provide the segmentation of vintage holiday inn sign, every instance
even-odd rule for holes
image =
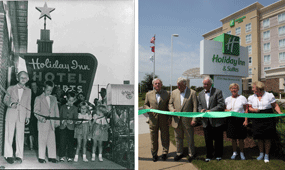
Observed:
[[[247,48],[239,45],[239,37],[228,34],[223,34],[215,39],[219,41],[207,40],[202,40],[200,43],[200,74],[211,75],[224,75],[231,76],[248,77],[248,52]]]
[[[36,81],[43,85],[45,81],[49,80],[54,82],[56,86],[58,86],[64,90],[71,89],[77,92],[82,92],[86,95],[86,99],[90,99],[89,98],[95,77],[96,72],[98,63],[96,57],[89,53],[28,53],[24,54],[19,55],[25,59],[26,65],[30,80]]]

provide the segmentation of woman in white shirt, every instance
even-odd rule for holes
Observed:
[[[275,118],[253,118],[252,121],[253,137],[254,139],[258,139],[258,146],[260,151],[260,155],[257,158],[257,160],[261,160],[264,158],[265,163],[269,162],[269,153],[271,145],[271,139],[275,138],[276,132],[276,127]],[[282,114],[280,108],[276,102],[274,95],[263,90],[265,86],[263,82],[258,81],[253,83],[252,88],[252,89],[254,93],[253,95],[249,96],[248,101],[249,107],[249,111],[255,113],[273,113],[272,107],[273,108],[275,109],[277,113]],[[265,157],[264,154],[264,144],[265,146]]]
[[[237,140],[239,140],[240,154],[241,159],[245,161],[244,151],[243,153],[244,145],[244,140],[247,136],[247,134],[245,126],[247,126],[248,122],[247,118],[231,117],[227,118],[227,126],[228,124],[227,132],[227,137],[232,139],[233,153],[231,159],[236,159],[234,158],[238,155],[237,150]],[[242,113],[248,113],[247,104],[247,99],[243,96],[238,94],[239,89],[239,85],[236,83],[232,83],[229,87],[229,89],[233,95],[226,98],[225,101],[226,106],[225,111],[232,111]]]

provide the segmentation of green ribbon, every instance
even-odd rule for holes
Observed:
[[[172,116],[191,117],[202,117],[213,118],[217,118],[232,117],[230,116],[237,117],[256,118],[265,118],[276,117],[280,117],[285,116],[285,114],[281,114],[265,113],[240,113],[231,111],[227,112],[221,112],[216,111],[210,112],[202,112],[204,113],[198,112],[176,112],[164,111],[153,109],[142,109],[144,110],[139,110],[139,115],[149,112],[153,112],[161,114],[171,115]]]

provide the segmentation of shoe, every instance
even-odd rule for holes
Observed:
[[[46,163],[46,160],[44,159],[39,159],[41,158],[38,159],[39,163]]]
[[[5,159],[9,164],[13,164],[14,162],[14,158],[12,157],[6,157]]]
[[[269,163],[269,155],[265,154],[264,161],[265,163]]]
[[[231,157],[232,160],[234,160],[238,154],[236,153],[238,152],[234,152],[232,156]]]
[[[103,162],[102,154],[101,156],[99,153],[99,161],[102,162]]]
[[[206,158],[205,161],[206,162],[210,162],[211,159],[210,158]]]
[[[162,154],[161,158],[162,158],[163,161],[166,161],[167,157],[167,154]]]
[[[191,161],[192,163],[192,161],[194,158],[194,156],[189,156],[188,154],[187,159],[190,163]]]
[[[94,162],[96,158],[96,156],[93,157],[93,155],[91,161],[93,161]]]
[[[20,164],[22,163],[22,159],[18,157],[16,157],[15,159],[15,163],[16,162]]]
[[[257,158],[257,160],[262,160],[264,157],[263,153],[262,155],[261,153]]]
[[[159,161],[158,160],[158,156],[156,155],[154,156],[153,157],[153,162]]]
[[[57,163],[59,161],[57,159],[53,158],[48,158],[48,161],[53,163]]]
[[[223,159],[221,157],[217,157],[216,160],[219,161]]]
[[[87,158],[83,158],[83,162],[88,162],[88,159]]]
[[[246,159],[243,152],[240,152],[241,161],[242,160],[246,160]]]
[[[72,162],[73,161],[72,158],[68,158],[67,160],[68,162]]]
[[[176,155],[174,158],[175,161],[178,161],[184,157],[182,153],[181,155]]]
[[[61,162],[65,162],[65,158],[63,157],[62,157],[58,160]]]

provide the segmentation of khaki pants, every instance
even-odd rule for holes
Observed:
[[[159,113],[155,119],[154,117],[151,113],[149,119],[150,130],[151,142],[152,143],[151,148],[152,156],[153,156],[157,155],[158,151],[158,134],[160,129],[160,131],[161,141],[163,149],[162,154],[167,154],[169,150],[169,131],[168,120],[168,116],[164,115],[160,115]]]
[[[194,129],[191,125],[192,118],[189,118],[181,117],[177,128],[174,129],[175,138],[177,150],[177,154],[179,155],[183,153],[183,145],[184,133],[185,133],[187,141],[188,146],[189,156],[194,156],[195,154],[194,137]]]

